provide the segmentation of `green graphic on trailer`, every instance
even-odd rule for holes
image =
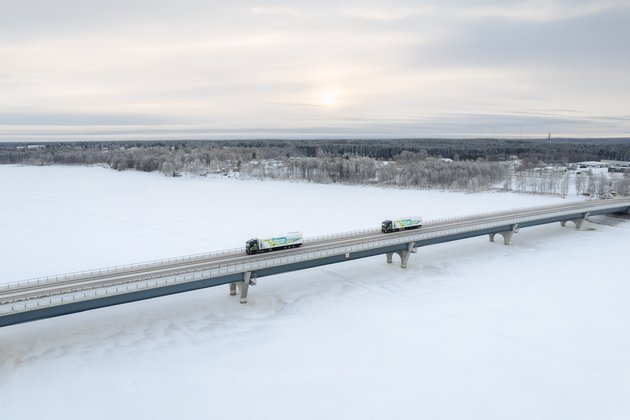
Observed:
[[[422,222],[418,219],[402,219],[400,220],[396,220],[395,223],[402,227],[406,227],[419,224]]]
[[[294,244],[298,242],[303,238],[300,237],[274,237],[276,238],[264,239],[261,240],[265,247],[270,247],[272,248]]]
[[[288,242],[286,237],[277,237],[279,238],[275,238],[267,239],[263,240],[267,245],[272,247],[281,246],[285,245]]]

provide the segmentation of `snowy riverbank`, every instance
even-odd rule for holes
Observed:
[[[630,336],[624,322],[630,315],[630,288],[623,263],[630,245],[629,223],[612,226],[589,224],[594,230],[579,231],[554,225],[521,230],[509,247],[480,238],[424,248],[411,257],[407,271],[378,257],[262,279],[251,291],[247,306],[228,296],[227,286],[0,329],[0,418],[222,418],[302,418],[559,419],[623,418],[630,409]],[[300,230],[307,236],[376,227],[384,218],[417,213],[429,219],[560,202],[561,198],[501,193],[467,194],[330,185],[195,178],[167,178],[151,174],[82,167],[32,167],[0,166],[3,200],[0,206],[2,224],[0,282],[242,246],[245,240],[259,233]]]

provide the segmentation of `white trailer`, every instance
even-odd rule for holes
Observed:
[[[386,233],[404,230],[421,228],[422,224],[422,218],[417,216],[412,217],[406,217],[383,221],[381,225],[381,229],[383,233]]]
[[[301,232],[291,232],[286,234],[286,235],[262,239],[257,238],[251,239],[246,242],[246,253],[251,255],[252,254],[296,247],[303,245],[303,237]]]

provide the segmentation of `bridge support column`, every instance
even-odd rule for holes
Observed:
[[[585,213],[583,218],[579,218],[575,219],[562,221],[560,222],[562,227],[565,227],[567,222],[570,221],[574,223],[576,227],[576,229],[580,230],[581,229],[584,222],[584,221],[588,220],[588,218],[590,215],[590,213]]]
[[[231,283],[229,284],[230,290],[230,296],[235,296],[237,292],[237,284],[235,283]]]
[[[247,299],[248,289],[250,284],[254,285],[256,281],[252,279],[251,272],[243,272],[243,281],[236,283],[232,283],[237,285],[240,293],[240,303],[243,304],[247,303]]]
[[[503,236],[505,245],[509,245],[512,237],[514,233],[518,233],[518,224],[514,224],[511,231],[499,232],[498,233],[499,234]],[[489,238],[490,242],[494,242],[495,237],[497,233],[493,233],[491,233],[490,235],[489,233]]]
[[[387,263],[392,263],[393,253],[386,253],[386,257]]]
[[[415,242],[410,242],[412,243],[408,243],[408,246],[406,250],[397,251],[396,253],[400,256],[401,260],[401,268],[407,268],[407,263],[411,254],[411,253],[415,253],[416,251],[414,247],[415,246]],[[388,263],[389,261],[389,256],[388,258]]]

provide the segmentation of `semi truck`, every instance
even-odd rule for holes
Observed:
[[[263,239],[256,238],[246,241],[245,250],[248,255],[284,249],[292,248],[301,246],[303,243],[303,238],[301,232],[290,232],[283,236],[274,237]]]
[[[422,225],[422,217],[405,217],[392,220],[386,220],[382,222],[381,227],[381,231],[384,233],[396,232],[397,231],[420,228]]]

